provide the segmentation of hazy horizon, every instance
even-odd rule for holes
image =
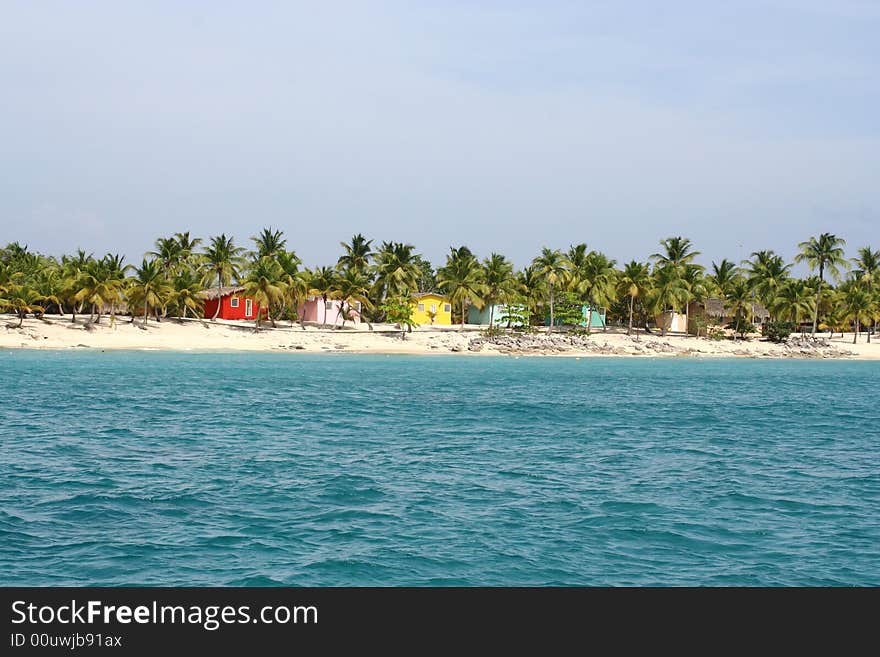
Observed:
[[[243,246],[265,225],[285,230],[289,244],[308,266],[333,263],[351,234],[412,243],[436,267],[452,245],[466,244],[482,257],[496,250],[523,267],[544,245],[562,249],[582,241],[618,260],[647,259],[662,238],[679,234],[692,238],[704,264],[726,257],[738,261],[758,249],[772,248],[790,260],[799,242],[824,231],[846,238],[848,256],[867,244],[876,248],[880,210],[880,70],[880,4],[855,1],[833,3],[751,0],[728,6],[701,3],[515,2],[322,3],[8,2],[0,10],[0,127],[4,152],[0,162],[0,239],[54,255],[81,247],[93,253],[118,252],[137,262],[159,237],[186,230],[205,238],[225,231]]]

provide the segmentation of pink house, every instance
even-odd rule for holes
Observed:
[[[308,297],[306,302],[298,308],[297,313],[301,321],[334,326],[343,324],[343,319],[340,309],[342,301],[337,299],[329,299],[325,301],[320,297]],[[346,303],[346,310],[353,317],[355,324],[360,323],[360,302]]]

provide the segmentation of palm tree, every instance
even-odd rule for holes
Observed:
[[[651,258],[655,261],[657,268],[669,270],[663,277],[664,282],[678,291],[670,298],[680,298],[679,306],[670,306],[671,312],[676,312],[678,307],[683,307],[687,327],[688,319],[688,303],[692,297],[692,291],[688,281],[696,272],[695,268],[702,270],[701,266],[693,264],[693,260],[701,253],[695,250],[690,239],[679,236],[675,236],[659,241],[664,251],[653,254]],[[680,282],[673,282],[673,278],[678,278]],[[682,295],[680,289],[684,290]]]
[[[203,256],[206,275],[205,279],[207,285],[216,284],[218,302],[212,321],[216,320],[220,310],[220,302],[222,287],[230,285],[233,280],[238,278],[242,258],[243,248],[235,246],[233,238],[222,235],[212,237],[210,245],[206,247]]]
[[[461,306],[461,329],[465,325],[468,304],[473,304],[479,308],[483,307],[483,295],[484,291],[483,276],[483,271],[478,261],[468,247],[464,246],[457,249],[451,246],[446,265],[438,269],[437,276],[437,282],[442,291],[448,295],[453,306]]]
[[[309,275],[309,294],[313,295],[317,295],[321,297],[324,307],[322,327],[326,327],[326,304],[331,295],[335,294],[337,287],[337,272],[332,268],[324,266],[311,271]]]
[[[540,310],[546,296],[545,281],[539,273],[537,267],[532,265],[519,272],[516,276],[516,290],[522,297],[528,310],[529,318],[539,317],[539,308]]]
[[[158,259],[163,269],[166,280],[170,280],[181,264],[184,258],[184,252],[181,244],[175,236],[156,239],[155,250],[146,253],[145,257],[152,257]]]
[[[110,297],[111,313],[111,322],[115,323],[116,317],[116,305],[120,300],[124,289],[126,285],[126,276],[128,271],[132,269],[132,266],[124,263],[124,256],[108,253],[102,261],[108,272],[108,279],[112,288]]]
[[[747,279],[741,278],[737,278],[731,286],[725,298],[726,306],[733,314],[735,319],[735,332],[744,335],[744,329],[752,314],[753,298],[751,287]]]
[[[780,288],[788,278],[789,265],[785,263],[782,257],[776,254],[772,250],[756,251],[751,254],[753,260],[745,262],[747,280],[758,300],[769,309]]]
[[[294,311],[298,312],[299,306],[305,302],[309,294],[309,271],[299,269],[301,261],[293,251],[280,252],[276,258],[281,270],[280,279],[285,295],[284,303],[290,303]],[[303,331],[306,328],[300,316],[300,325]],[[293,325],[293,315],[291,314],[291,325]]]
[[[190,311],[197,319],[203,311],[204,301],[200,296],[201,286],[197,278],[193,272],[187,270],[183,270],[173,279],[168,302],[176,308],[178,320],[186,317],[187,311]]]
[[[358,233],[352,237],[349,243],[339,242],[345,252],[337,261],[337,267],[342,271],[354,269],[359,271],[366,272],[369,268],[369,263],[372,253],[372,240],[367,240],[362,234]]]
[[[652,281],[648,265],[633,260],[625,265],[623,272],[617,277],[618,293],[629,297],[629,318],[627,335],[632,335],[633,315],[635,300],[643,298],[649,293],[652,287]]]
[[[727,294],[738,277],[738,268],[734,263],[726,259],[722,259],[721,263],[712,262],[712,273],[707,276],[707,282],[711,293],[720,297],[723,299]]]
[[[874,301],[867,289],[857,280],[852,280],[841,286],[840,295],[840,305],[844,310],[846,318],[854,323],[854,331],[853,344],[856,344],[859,335],[862,322],[871,319]]]
[[[880,275],[880,251],[874,251],[869,247],[863,247],[858,250],[858,255],[853,261],[857,271],[856,272],[857,279],[866,287],[870,296],[875,297],[878,289],[877,280]],[[876,315],[871,317],[871,330],[867,331],[867,342],[870,343],[871,339],[871,335],[876,326]]]
[[[64,286],[64,280],[62,276],[61,268],[56,265],[45,267],[37,271],[31,279],[34,289],[37,293],[37,301],[42,305],[48,304],[57,306],[59,316],[63,314],[62,297]],[[0,282],[0,295],[3,295],[3,286]],[[2,280],[2,275],[0,275],[0,280]]]
[[[679,236],[668,238],[660,241],[660,245],[664,248],[664,253],[656,253],[651,256],[660,267],[668,267],[666,266],[679,267],[692,263],[696,256],[700,255],[700,252],[693,250],[693,245],[690,239]]]
[[[417,289],[420,272],[418,261],[418,256],[413,245],[391,242],[383,242],[379,250],[375,255],[375,278],[376,296],[380,301],[392,297],[409,297],[411,293]]]
[[[264,307],[274,329],[276,326],[272,311],[273,304],[280,303],[285,295],[282,282],[283,272],[280,265],[274,257],[268,255],[259,257],[252,261],[248,269],[247,274],[243,281],[245,287],[244,294],[254,299],[257,303],[255,330],[259,330]]]
[[[565,284],[568,276],[568,261],[559,250],[544,247],[540,255],[535,258],[532,263],[535,268],[535,272],[545,283],[549,292],[550,322],[547,333],[551,333],[555,322],[554,305],[556,288]]]
[[[196,255],[195,248],[202,243],[202,238],[190,238],[190,231],[181,232],[175,233],[174,237],[178,244],[178,249],[180,256],[180,262],[181,266],[191,267],[194,263]]]
[[[18,328],[22,327],[24,318],[30,313],[41,314],[44,312],[44,307],[39,303],[40,293],[26,284],[13,284],[6,287],[5,297],[2,301],[2,306],[17,314],[19,319]]]
[[[602,252],[592,251],[582,255],[581,247],[586,245],[579,245],[570,250],[568,262],[569,272],[569,287],[582,298],[586,298],[589,305],[589,315],[587,319],[587,333],[591,334],[592,312],[599,306],[609,306],[614,301],[616,292],[616,276],[615,261],[607,258]]]
[[[0,294],[6,293],[16,281],[22,277],[21,272],[18,272],[12,264],[0,260]]]
[[[798,279],[788,279],[779,288],[774,299],[769,302],[767,308],[776,318],[783,318],[796,326],[806,317],[813,313],[813,305],[812,290],[805,281]]]
[[[163,268],[159,260],[148,260],[144,259],[140,267],[135,269],[134,276],[129,291],[129,299],[132,304],[137,303],[143,303],[143,325],[146,326],[150,309],[156,311],[167,302],[171,289],[169,284],[165,281]],[[158,322],[158,312],[156,314]]]
[[[368,275],[359,268],[355,267],[347,267],[343,273],[336,278],[335,285],[340,302],[340,307],[334,322],[334,328],[340,316],[343,318],[342,327],[345,327],[346,313],[350,314],[351,305],[354,302],[359,304],[362,317],[365,309],[370,310],[372,305],[369,297],[371,286],[371,281]]]
[[[73,256],[63,255],[61,263],[63,281],[61,293],[61,300],[66,303],[69,302],[71,306],[71,323],[75,323],[79,303],[76,297],[81,288],[80,284],[80,280],[86,268],[94,259],[93,254],[87,254],[83,249],[78,249],[77,253]]]
[[[256,253],[256,258],[259,259],[266,257],[274,258],[280,253],[284,251],[287,241],[283,236],[283,232],[279,230],[275,230],[271,227],[263,228],[259,235],[250,238],[255,244],[257,248]]]
[[[115,320],[115,305],[118,301],[124,282],[125,271],[129,268],[122,264],[123,258],[117,255],[108,254],[101,261],[93,260],[87,263],[77,280],[77,290],[74,296],[74,300],[89,304],[91,309],[90,322],[100,323],[104,306],[110,303],[112,316]]]
[[[688,287],[679,267],[669,266],[655,267],[650,299],[650,304],[655,312],[667,312],[670,308],[674,312],[688,301],[689,295]],[[669,328],[668,322],[664,321],[660,335],[665,336]]]
[[[816,301],[811,335],[815,335],[818,322],[819,305],[824,281],[824,274],[827,269],[835,278],[839,276],[839,268],[846,264],[844,253],[845,240],[829,233],[823,233],[817,238],[812,236],[808,241],[802,242],[797,247],[801,250],[795,257],[795,262],[806,262],[811,270],[818,270],[819,282],[816,292]]]
[[[512,296],[515,284],[513,265],[501,254],[493,253],[483,261],[483,274],[482,272],[484,300],[489,306],[489,328],[494,328],[494,308],[501,300],[508,299]]]

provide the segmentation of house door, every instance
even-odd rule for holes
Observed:
[[[245,299],[245,317],[250,318],[253,314],[253,303],[252,299]]]

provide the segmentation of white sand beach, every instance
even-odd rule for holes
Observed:
[[[255,332],[253,322],[167,319],[159,323],[151,320],[145,328],[139,320],[132,324],[127,317],[117,319],[113,327],[105,316],[99,324],[89,324],[87,316],[72,323],[68,317],[27,318],[19,329],[16,317],[6,315],[0,330],[0,348],[205,351],[210,350],[321,353],[439,354],[538,356],[705,357],[800,358],[838,358],[868,360],[880,360],[880,342],[866,343],[864,334],[860,336],[858,344],[852,344],[852,334],[837,335],[831,340],[825,332],[816,340],[793,338],[789,344],[775,344],[756,337],[737,341],[641,333],[630,337],[618,330],[598,331],[589,336],[558,333],[548,336],[543,329],[529,335],[504,335],[490,342],[479,327],[419,327],[402,339],[400,331],[391,325],[376,324],[371,332],[365,324],[338,330],[307,325],[305,331],[297,324],[281,323],[274,329],[267,325]]]

